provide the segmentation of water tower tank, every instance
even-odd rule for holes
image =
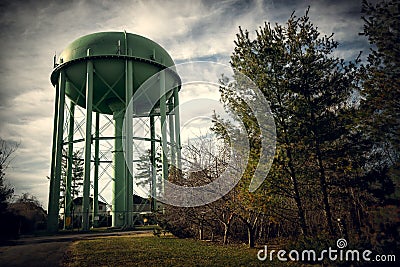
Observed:
[[[73,100],[81,107],[85,107],[85,91],[87,60],[92,60],[96,75],[93,78],[93,101],[96,105],[93,108],[94,111],[106,114],[112,114],[109,104],[116,99],[125,99],[125,59],[134,60],[133,77],[133,89],[134,91],[142,85],[146,80],[166,67],[172,67],[170,70],[173,70],[174,62],[168,53],[158,44],[149,39],[139,35],[122,32],[100,32],[81,37],[74,41],[66,47],[60,55],[57,63],[58,65],[53,71],[51,75],[51,81],[54,86],[58,83],[58,79],[60,70],[64,70],[67,78],[65,92],[68,97]],[[179,83],[179,76],[174,74],[172,71],[167,71],[172,75],[167,75],[166,80],[166,88],[173,88],[174,83]],[[155,99],[159,99],[159,92],[158,88],[149,88],[147,94]],[[141,112],[144,107],[136,106],[134,112]],[[138,103],[145,103],[148,101],[138,101]]]

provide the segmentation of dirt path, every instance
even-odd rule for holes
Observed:
[[[58,266],[64,254],[64,252],[68,246],[72,241],[65,240],[60,242],[37,243],[20,245],[12,246],[0,247],[0,266],[47,266],[49,267],[54,266]]]
[[[34,267],[38,266],[53,267],[59,266],[60,263],[68,246],[74,241],[82,239],[99,237],[100,236],[109,236],[146,233],[150,231],[132,231],[128,232],[97,233],[95,233],[66,235],[41,237],[33,237],[20,239],[14,242],[14,245],[4,246],[0,246],[0,267],[9,267],[30,266]]]

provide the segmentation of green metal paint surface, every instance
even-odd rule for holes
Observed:
[[[149,39],[135,34],[127,33],[126,34],[127,47],[125,44],[125,32],[100,32],[84,36],[79,38],[66,47],[59,58],[59,63],[64,63],[79,58],[86,57],[88,48],[91,48],[91,55],[126,55],[126,51],[132,50],[132,56],[149,59],[153,56],[153,49],[155,52],[155,56],[153,60],[168,67],[174,65],[172,58],[168,54],[161,46]]]
[[[100,32],[81,37],[68,45],[60,55],[56,66],[51,75],[51,81],[54,86],[57,82],[58,74],[62,68],[65,71],[67,79],[66,86],[66,93],[71,100],[81,107],[85,107],[85,98],[86,66],[88,59],[93,62],[95,72],[93,82],[93,111],[108,114],[113,114],[108,104],[115,101],[125,101],[125,63],[127,59],[133,62],[133,88],[134,92],[149,78],[164,68],[174,66],[174,62],[167,52],[158,44],[144,37],[134,34],[122,32]],[[166,78],[167,88],[173,88],[174,84],[179,83],[179,77],[171,72]],[[160,96],[159,87],[154,85],[154,88],[148,88],[147,96],[151,99],[158,99]],[[136,107],[135,113],[140,113],[146,109],[146,104],[142,107]],[[167,100],[172,93],[172,91],[167,94]],[[89,48],[89,57],[87,54]]]
[[[150,116],[152,165],[155,165],[155,141],[154,116],[160,116],[163,123],[167,119],[167,102],[175,107],[174,115],[175,120],[171,120],[170,130],[174,127],[176,140],[171,140],[171,144],[176,143],[176,150],[179,167],[180,157],[179,103],[178,94],[181,82],[174,66],[174,62],[168,54],[161,46],[150,40],[141,36],[124,32],[101,32],[84,36],[71,43],[60,55],[51,75],[51,81],[56,89],[56,99],[52,155],[51,180],[49,198],[49,213],[48,228],[50,232],[56,232],[58,228],[59,198],[59,191],[61,175],[61,158],[63,143],[64,109],[65,94],[71,99],[71,109],[78,105],[86,109],[84,173],[82,230],[87,231],[90,226],[89,217],[91,169],[91,152],[92,142],[95,141],[95,181],[98,177],[99,129],[99,113],[112,114],[115,121],[114,176],[113,226],[130,228],[133,224],[132,219],[133,196],[133,176],[128,174],[128,168],[132,163],[133,131],[132,120],[127,120],[127,124],[123,127],[125,112],[128,118],[137,115]],[[69,124],[69,152],[73,151],[74,112],[71,110]],[[96,112],[96,125],[95,140],[92,136],[92,112]],[[164,153],[168,150],[167,135],[165,131],[162,135],[162,146]],[[168,162],[163,155],[163,177],[168,177]],[[122,139],[125,131],[128,140],[125,144],[126,154],[130,156],[125,159]],[[133,94],[138,95],[133,105],[127,105]],[[98,185],[94,182],[94,194],[97,195]],[[156,169],[152,174],[152,182],[156,180]],[[95,204],[93,218],[95,218],[97,209]],[[174,139],[174,133],[169,137]],[[97,202],[96,195],[93,200]],[[168,71],[159,72],[164,69]]]

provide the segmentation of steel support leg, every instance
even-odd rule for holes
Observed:
[[[132,123],[133,115],[133,105],[129,105],[131,99],[133,95],[133,66],[131,60],[126,60],[126,87],[125,108],[126,112],[125,131],[125,137],[126,135],[125,144],[126,168],[126,212],[127,210],[126,219],[126,227],[129,228],[133,227],[133,175],[131,172],[133,169],[133,121]]]
[[[67,168],[67,174],[65,188],[65,193],[64,216],[64,229],[70,229],[72,225],[71,211],[72,209],[71,188],[72,180],[73,158],[73,146],[74,124],[74,120],[75,104],[71,99],[70,104],[70,110],[68,138],[68,145]]]
[[[56,145],[53,144],[53,154],[52,165],[53,173],[51,173],[50,182],[49,198],[48,211],[48,225],[47,227],[49,232],[58,232],[58,222],[59,208],[60,192],[61,170],[62,159],[63,137],[64,110],[65,100],[65,74],[63,70],[61,70],[59,76],[59,80],[58,89],[56,86],[56,104],[57,108],[55,112],[54,124],[58,126],[54,129],[56,137]],[[53,136],[53,142],[54,140],[54,134]]]
[[[177,166],[177,167],[180,171],[182,167],[181,158],[181,148],[180,129],[180,118],[179,105],[178,86],[175,86],[174,89],[173,93],[174,99],[174,103],[175,123],[175,133],[176,143],[175,141],[176,146]]]
[[[169,114],[168,116],[169,120],[169,134],[171,154],[171,165],[176,167],[176,150],[175,139],[174,130],[175,132],[174,125],[174,116],[173,114]],[[170,98],[168,102],[169,111],[170,113],[173,109],[173,98]]]
[[[165,84],[165,71],[161,71],[160,74],[160,92],[161,96],[160,101],[160,112],[161,130],[162,138],[161,142],[162,146],[162,180],[161,195],[165,194],[164,193],[164,181],[168,179],[168,160],[167,156],[168,154],[167,137],[166,126],[167,128],[166,121],[166,105]]]
[[[151,172],[151,189],[150,187],[152,199],[151,205],[152,204],[151,208],[152,212],[157,210],[156,197],[155,199],[157,192],[157,184],[156,177],[157,171],[156,160],[156,156],[155,135],[155,120],[154,116],[150,116],[150,131],[151,141],[150,152]]]
[[[98,209],[99,208],[98,203],[98,190],[99,168],[99,148],[100,126],[100,113],[96,111],[95,139],[94,146],[95,144],[94,159],[94,182],[93,203],[93,215],[92,217],[93,227],[98,227],[99,218]]]
[[[125,225],[126,199],[126,187],[125,170],[126,168],[124,155],[123,151],[122,134],[124,111],[124,105],[118,102],[110,106],[113,111],[113,115],[115,122],[115,131],[114,172],[114,189],[113,212],[112,217],[113,223],[113,227],[122,227]]]
[[[57,143],[58,122],[59,102],[59,94],[60,82],[56,84],[55,93],[54,119],[53,124],[53,133],[52,154],[51,162],[50,181],[49,192],[48,205],[48,209],[49,213],[48,218],[48,231],[53,231],[53,229],[51,229],[51,225],[55,223],[52,222],[55,221],[51,214],[54,213],[54,205],[52,201],[53,199],[54,192],[55,170],[56,159]]]
[[[88,231],[90,226],[89,216],[90,208],[90,188],[91,154],[91,145],[92,139],[91,135],[92,121],[93,92],[93,63],[89,60],[87,63],[86,91],[86,123],[85,144],[84,167],[84,173],[83,196],[82,219],[82,231]],[[90,51],[88,48],[88,56],[90,55]]]

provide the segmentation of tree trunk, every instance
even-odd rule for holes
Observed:
[[[224,224],[224,233],[223,240],[223,244],[226,245],[228,244],[228,238],[230,225],[226,224]]]
[[[303,236],[307,236],[308,235],[307,224],[305,218],[305,214],[302,202],[301,201],[300,195],[299,186],[296,173],[293,164],[293,160],[292,151],[290,148],[290,142],[287,135],[287,127],[285,123],[284,124],[285,141],[288,146],[286,150],[287,155],[288,159],[288,166],[292,182],[294,194],[293,198],[294,198],[296,205],[297,209],[297,213],[299,221],[301,232]]]
[[[199,229],[199,239],[202,240],[204,239],[204,233],[203,224],[201,221]]]
[[[248,242],[249,248],[254,248],[255,242],[255,227],[251,227],[250,225],[247,225],[248,233]]]
[[[297,209],[297,215],[298,215],[301,232],[303,236],[307,236],[308,234],[307,226],[305,218],[305,214],[303,206],[301,201],[298,187],[298,183],[297,178],[293,177],[292,176],[294,190],[295,194],[294,199],[296,203]]]
[[[240,220],[244,223],[247,228],[248,236],[248,242],[249,248],[254,248],[255,242],[255,236],[257,227],[257,222],[259,218],[259,214],[254,217],[254,219],[252,223],[251,217],[252,217],[250,213],[250,218],[248,219],[243,218],[245,217],[239,216]]]
[[[229,232],[232,220],[234,216],[234,213],[231,213],[226,223],[223,223],[224,227],[224,231],[223,242],[224,245],[227,245],[228,243]]]
[[[332,221],[332,216],[330,204],[329,202],[328,187],[326,180],[325,171],[323,164],[322,157],[319,145],[319,141],[315,139],[316,143],[316,151],[319,168],[320,176],[320,185],[322,193],[323,199],[324,211],[325,217],[330,235],[335,235],[335,230]]]
[[[268,244],[269,240],[271,227],[271,222],[268,222],[268,224],[266,234],[266,241]]]
[[[355,196],[354,191],[351,187],[350,190],[351,204],[352,202],[351,209],[351,216],[353,227],[354,227],[356,232],[359,237],[361,236],[361,224],[360,213],[357,202]]]
[[[294,199],[296,204],[297,209],[297,213],[299,221],[301,232],[303,236],[307,236],[308,234],[307,226],[305,218],[305,214],[303,206],[301,201],[299,189],[299,186],[296,174],[292,163],[292,159],[291,150],[287,148],[287,154],[289,159],[288,164],[289,169],[293,186],[294,195]]]

